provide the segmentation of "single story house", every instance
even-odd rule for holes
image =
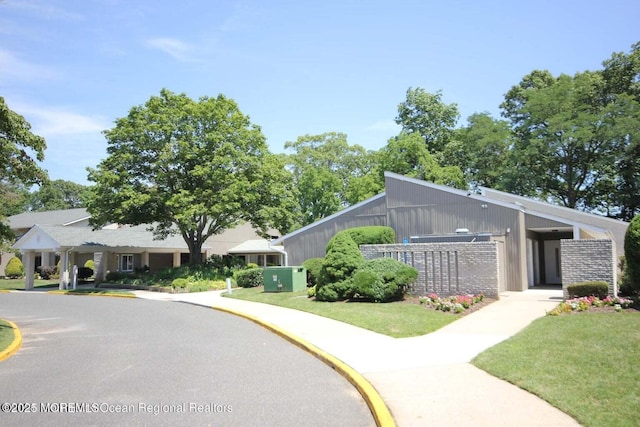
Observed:
[[[27,285],[32,284],[35,270],[40,266],[54,266],[61,260],[60,286],[65,287],[70,281],[70,271],[64,272],[66,265],[82,267],[87,260],[93,259],[95,264],[95,275],[98,280],[105,280],[108,271],[132,272],[139,269],[148,268],[152,273],[167,267],[175,267],[189,261],[189,249],[180,235],[174,235],[162,240],[155,240],[145,225],[135,226],[123,226],[112,224],[98,230],[93,230],[89,225],[90,216],[85,209],[72,209],[64,211],[30,212],[10,217],[9,224],[19,237],[12,247],[21,251],[27,277]],[[226,256],[230,249],[237,248],[233,255],[240,255],[262,253],[270,255],[264,261],[280,266],[285,260],[281,252],[273,251],[262,251],[270,242],[260,238],[250,224],[243,223],[218,235],[212,236],[202,245],[202,259],[215,255]],[[3,264],[0,274],[4,274],[4,266],[10,257],[7,253],[2,258]]]
[[[396,231],[396,245],[360,248],[367,257],[392,256],[414,265],[420,272],[417,292],[451,292],[484,290],[487,282],[491,282],[491,294],[506,291],[521,291],[537,285],[566,285],[584,280],[607,280],[612,294],[617,292],[617,258],[624,253],[624,238],[628,223],[486,188],[477,194],[387,172],[385,176],[385,192],[375,196],[279,238],[271,243],[284,246],[289,264],[300,265],[308,258],[324,256],[326,244],[335,233],[348,228],[372,225],[390,226]]]

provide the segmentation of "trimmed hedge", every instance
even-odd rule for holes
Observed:
[[[414,268],[394,259],[388,258],[379,258],[368,260],[362,267],[357,270],[353,276],[353,280],[352,293],[355,298],[361,298],[377,302],[385,302],[402,299],[408,286],[414,283],[417,279],[418,275],[418,271]]]
[[[328,253],[333,245],[336,238],[342,234],[348,234],[356,244],[358,246],[365,244],[390,244],[395,243],[396,237],[395,232],[391,227],[385,226],[364,226],[362,227],[356,227],[344,230],[337,233],[328,241],[326,248],[326,252]]]
[[[236,282],[239,287],[247,288],[261,286],[264,284],[263,273],[263,268],[253,268],[251,269],[241,270],[236,273]]]
[[[317,280],[320,274],[324,258],[310,258],[303,262],[303,267],[305,267],[307,272],[307,286],[314,286],[317,284]]]
[[[317,282],[317,288],[316,299],[323,298],[324,294],[322,288],[329,285],[337,286],[337,284],[349,279],[352,275],[364,262],[364,258],[355,242],[347,233],[338,233],[335,237],[332,247],[327,253],[324,259]],[[338,292],[338,298],[342,299],[344,297],[337,287],[335,292]]]
[[[609,289],[607,282],[601,281],[588,281],[586,282],[581,282],[573,284],[567,286],[567,291],[570,298],[577,298],[591,296],[595,296],[600,299],[604,299],[608,295]]]

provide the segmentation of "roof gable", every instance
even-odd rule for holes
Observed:
[[[56,210],[50,211],[26,212],[8,217],[9,225],[11,229],[25,229],[33,227],[36,224],[62,225],[69,226],[74,224],[92,218],[85,208],[74,208],[76,209]]]

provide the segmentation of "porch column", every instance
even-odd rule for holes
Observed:
[[[69,266],[68,268],[69,260],[68,254],[66,248],[60,248],[60,261],[59,284],[59,290],[65,290],[69,282]]]
[[[34,287],[34,282],[35,276],[34,272],[35,268],[35,251],[24,251],[23,254],[23,261],[25,269],[25,290],[32,290]]]
[[[107,280],[107,275],[109,271],[110,253],[111,252],[104,251],[101,256],[100,265],[100,276],[101,282],[106,282]]]
[[[149,262],[149,252],[146,252],[146,251],[141,254],[141,263],[142,263],[141,267],[144,268],[146,265],[146,267],[150,267]]]
[[[181,264],[181,256],[180,252],[174,252],[173,255],[173,267],[179,267]]]

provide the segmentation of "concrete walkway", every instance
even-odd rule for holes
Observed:
[[[134,291],[140,298],[186,302],[194,304],[231,310],[254,317],[304,339],[350,366],[363,375],[375,388],[388,406],[398,426],[461,425],[488,426],[578,426],[577,421],[535,396],[472,366],[468,362],[479,353],[511,336],[554,307],[562,300],[562,291],[530,290],[523,292],[509,292],[502,294],[499,301],[460,319],[433,333],[419,337],[396,339],[337,321],[304,312],[263,304],[221,297],[222,291],[173,295],[141,291]]]

